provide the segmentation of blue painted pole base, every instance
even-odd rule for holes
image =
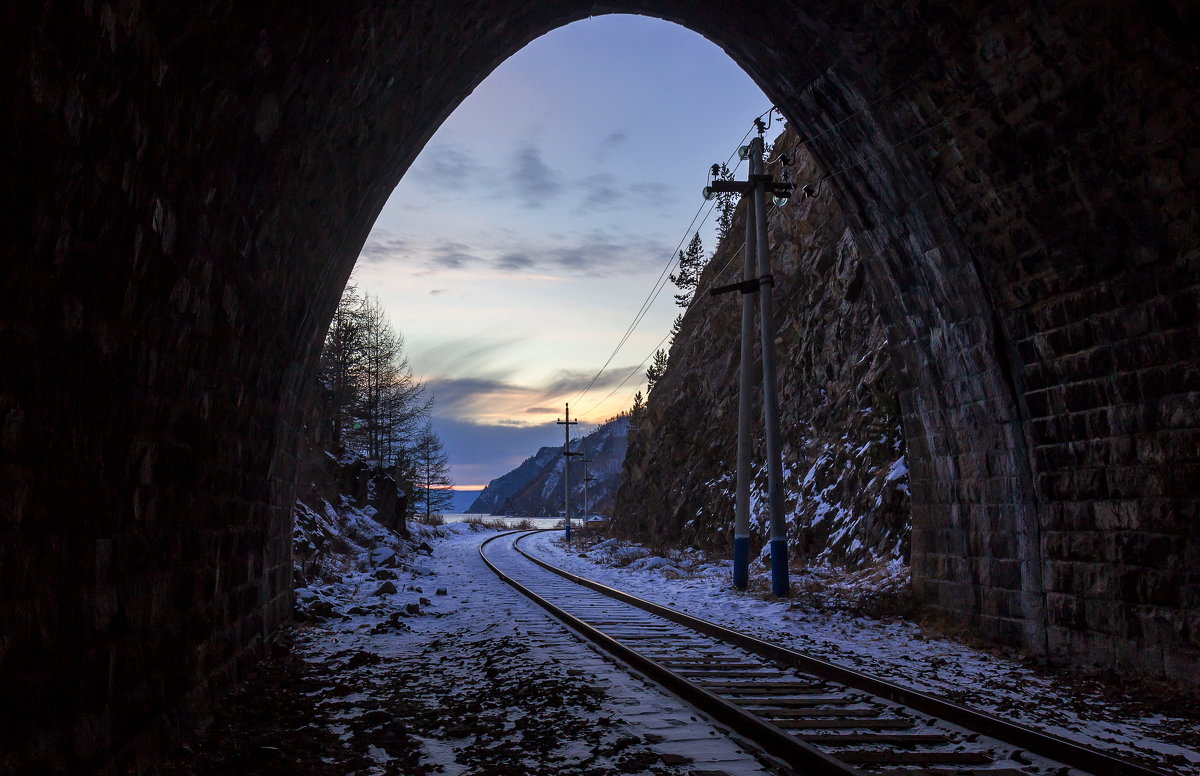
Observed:
[[[568,545],[571,541],[571,524],[569,518],[565,523],[565,539]]]
[[[733,587],[738,590],[746,590],[748,586],[749,546],[749,537],[741,537],[735,536],[733,544]]]
[[[777,538],[770,541],[772,592],[776,597],[788,597],[790,593],[790,586],[787,553],[787,538]]]

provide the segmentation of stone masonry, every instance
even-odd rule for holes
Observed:
[[[356,0],[333,4],[16,1],[0,26],[0,253],[0,694],[0,773],[143,771],[253,660],[288,613],[288,541],[298,435],[313,355],[361,245],[386,197],[440,122],[499,63],[541,33],[597,12],[639,12],[679,22],[723,46],[806,135],[811,156],[827,172],[887,327],[912,473],[914,587],[925,604],[986,636],[1065,659],[1193,680],[1200,665],[1198,496],[1200,492],[1200,382],[1197,326],[1200,27],[1196,5],[1178,0],[931,2],[927,0],[784,0],[752,7],[733,0],[623,0],[599,7],[583,0],[530,3]]]

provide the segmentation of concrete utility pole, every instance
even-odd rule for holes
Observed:
[[[570,496],[570,489],[569,466],[571,457],[581,453],[571,453],[570,448],[570,427],[578,423],[570,420],[568,402],[565,412],[565,420],[556,420],[557,424],[564,426],[565,441],[564,446],[564,472],[563,476],[564,486],[564,501],[565,537],[568,544],[571,540]]]
[[[753,379],[752,368],[754,324],[754,300],[752,294],[743,292],[741,296],[742,305],[740,341],[738,422],[735,518],[733,551],[734,557],[733,586],[738,590],[746,590],[748,586],[748,570],[750,549],[749,494],[752,474],[751,463]],[[756,256],[757,244],[755,239],[754,198],[744,198],[746,209],[743,282],[756,284]]]
[[[740,193],[745,204],[746,219],[743,274],[741,282],[711,289],[712,296],[735,291],[742,293],[742,309],[739,378],[739,415],[737,457],[737,485],[735,509],[733,585],[742,591],[748,587],[749,541],[749,510],[752,400],[753,294],[760,294],[760,330],[770,526],[770,545],[773,594],[781,598],[790,594],[790,584],[787,563],[786,528],[782,495],[782,470],[775,371],[773,303],[765,199],[768,190],[784,203],[795,184],[775,181],[763,172],[763,124],[756,119],[760,135],[738,151],[750,164],[749,181],[715,181],[703,191],[706,199],[721,193]]]
[[[773,315],[773,278],[771,274],[765,198],[768,184],[772,182],[771,176],[765,175],[763,162],[764,142],[761,134],[750,142],[750,179],[754,186],[753,193],[755,226],[760,287],[759,299],[761,354],[763,377],[763,407],[768,478],[768,497],[770,516],[770,547],[773,594],[780,598],[790,593],[785,515],[783,511],[782,472],[778,403],[776,384],[774,339],[776,330]]]

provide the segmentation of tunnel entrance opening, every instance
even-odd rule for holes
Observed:
[[[682,27],[642,17],[605,16],[559,28],[521,50],[485,80],[432,137],[382,209],[355,269],[359,290],[383,295],[436,402],[433,427],[449,436],[452,465],[479,486],[520,464],[542,445],[553,445],[565,402],[588,423],[629,410],[636,393],[648,392],[641,373],[665,368],[647,427],[681,426],[680,433],[637,442],[639,482],[624,489],[614,529],[625,536],[729,553],[735,413],[724,400],[736,395],[738,304],[705,291],[740,274],[743,221],[736,195],[706,204],[695,190],[712,157],[745,177],[737,149],[753,133],[752,116],[764,118],[772,170],[804,188],[794,218],[772,205],[777,290],[783,303],[776,325],[791,331],[780,357],[789,424],[785,433],[787,513],[803,557],[855,568],[907,558],[910,527],[900,411],[882,328],[854,241],[833,198],[835,178],[817,167],[797,129],[778,135],[784,121],[761,109],[767,99],[724,54]],[[542,500],[518,499],[507,506],[531,515],[562,513],[562,487],[545,485]],[[704,261],[693,280],[673,285],[684,274],[672,260],[694,246]],[[755,533],[765,525],[765,468],[758,467]],[[687,390],[695,380],[718,387],[704,398]],[[571,475],[578,509],[583,471],[576,461]],[[856,109],[837,123],[851,126],[863,113]],[[522,440],[506,448],[502,435]]]
[[[161,8],[15,8],[0,45],[10,82],[0,181],[9,210],[0,287],[0,349],[13,368],[0,373],[0,487],[9,496],[0,527],[0,696],[20,699],[4,732],[3,768],[146,763],[214,694],[247,671],[290,609],[289,531],[298,437],[318,340],[379,208],[439,123],[500,62],[545,32],[592,13],[592,5],[565,0],[533,6],[347,3],[318,13],[268,4],[249,14],[211,3],[185,17]],[[809,148],[822,169],[841,172],[836,194],[888,330],[912,472],[914,592],[928,606],[984,635],[1070,661],[1195,682],[1198,541],[1197,276],[1194,140],[1198,26],[1194,11],[1166,4],[1072,2],[1046,10],[1007,4],[916,13],[907,3],[774,3],[753,17],[738,4],[649,0],[610,7],[676,21],[722,46],[786,115],[817,134],[859,109],[863,120],[812,139]]]

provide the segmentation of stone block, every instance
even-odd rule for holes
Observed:
[[[1200,649],[1172,645],[1163,647],[1163,671],[1167,679],[1188,684],[1195,683],[1196,677],[1200,669]]]

